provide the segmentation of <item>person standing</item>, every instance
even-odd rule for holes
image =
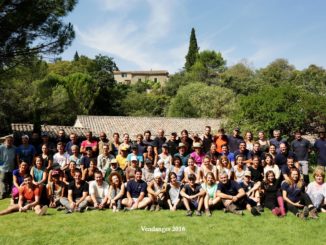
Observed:
[[[321,129],[320,131],[319,129],[319,138],[315,141],[314,145],[314,149],[316,153],[317,157],[317,164],[321,166],[325,169],[326,167],[326,142],[325,133],[325,129]]]
[[[213,142],[213,137],[211,133],[211,128],[210,126],[206,126],[205,128],[205,132],[203,136],[202,142],[204,153],[209,152],[211,145]]]

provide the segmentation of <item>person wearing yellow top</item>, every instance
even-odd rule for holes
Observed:
[[[128,165],[127,164],[127,159],[128,151],[127,147],[124,146],[120,148],[120,154],[117,155],[116,159],[120,168],[123,170],[125,170],[126,169]]]

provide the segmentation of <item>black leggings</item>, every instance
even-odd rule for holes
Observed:
[[[300,198],[300,204],[301,204],[305,206],[313,205],[310,198],[309,197],[306,193],[301,193]],[[299,211],[298,207],[295,206],[291,204],[287,203],[287,207],[288,211],[292,212],[295,216]]]

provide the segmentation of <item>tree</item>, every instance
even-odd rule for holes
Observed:
[[[77,51],[76,51],[74,55],[74,59],[72,60],[77,61],[79,60],[79,55]]]
[[[198,44],[197,46],[197,41],[196,37],[195,30],[196,29],[192,28],[190,38],[190,40],[188,52],[185,58],[186,58],[185,67],[186,71],[189,71],[194,64],[195,64],[199,49]]]
[[[22,62],[28,62],[30,56],[38,54],[59,54],[70,44],[75,36],[73,27],[70,23],[66,24],[63,21],[63,17],[73,10],[77,0],[62,0],[58,1],[48,0],[36,0],[32,1],[26,0],[14,0],[16,1],[3,0],[0,5],[0,71],[4,71]]]

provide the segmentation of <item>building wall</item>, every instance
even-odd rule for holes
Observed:
[[[140,74],[124,73],[120,73],[118,74],[114,74],[114,78],[117,82],[118,83],[130,84],[134,84],[141,80],[142,81],[144,81],[149,80],[158,82],[161,84],[165,83],[168,79],[168,76],[166,75],[159,75],[161,74],[155,75],[146,75]]]

